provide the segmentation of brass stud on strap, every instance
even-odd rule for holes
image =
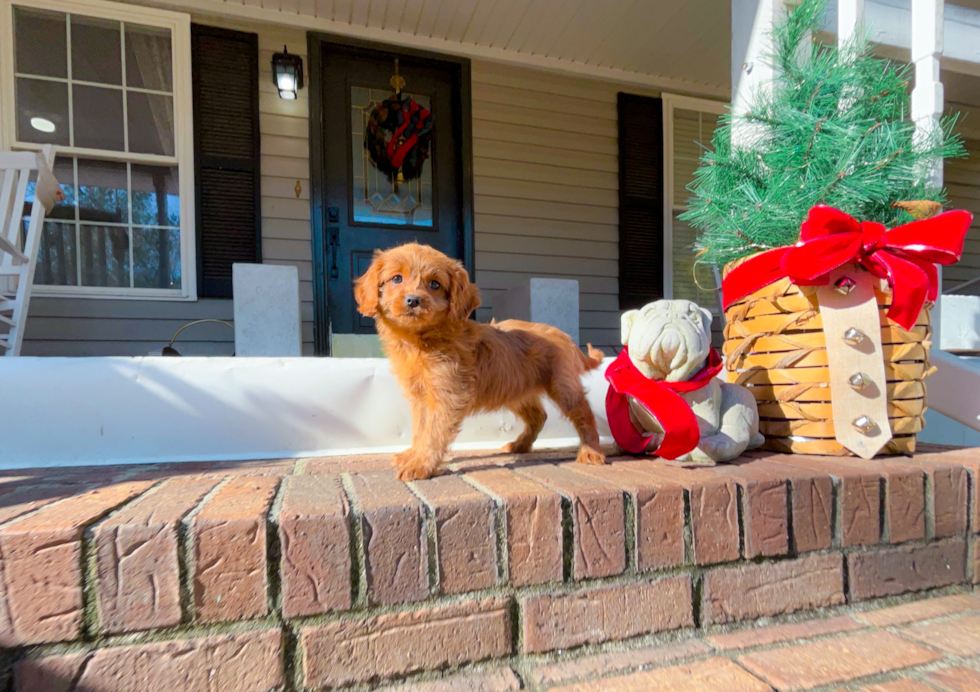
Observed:
[[[857,285],[856,281],[847,276],[845,276],[838,279],[834,284],[835,290],[843,295],[848,295]]]
[[[854,390],[859,391],[863,390],[868,384],[868,379],[861,373],[859,372],[852,375],[848,378],[848,383]]]
[[[843,340],[850,345],[855,345],[861,342],[865,337],[864,333],[853,327],[846,329],[843,335]]]
[[[852,424],[857,430],[866,435],[876,428],[876,424],[866,415],[862,415],[854,420]]]

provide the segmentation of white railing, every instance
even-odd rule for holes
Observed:
[[[837,34],[840,45],[868,26],[873,41],[880,45],[909,50],[915,73],[915,86],[911,95],[911,116],[921,137],[925,137],[940,124],[945,105],[944,87],[940,75],[941,67],[980,76],[980,11],[951,5],[947,8],[943,0],[838,0],[824,28]],[[751,91],[772,78],[772,71],[758,57],[765,50],[764,39],[785,8],[785,0],[732,0],[732,102],[735,109],[748,102]],[[980,360],[962,358],[940,349],[940,333],[942,298],[933,310],[933,362],[938,371],[928,382],[930,408],[976,431],[980,431]],[[937,160],[922,172],[936,186],[943,184],[943,163]],[[957,289],[980,281],[978,277],[960,284]],[[945,42],[947,35],[951,38],[947,49]]]

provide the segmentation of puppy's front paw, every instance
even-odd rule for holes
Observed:
[[[600,451],[583,445],[580,449],[576,459],[577,463],[592,465],[603,465],[605,462],[605,455]]]
[[[501,452],[505,454],[524,454],[532,452],[532,444],[528,443],[523,443],[520,439],[505,445],[501,448]]]
[[[399,470],[415,465],[416,465],[416,456],[411,448],[392,456],[391,463],[393,467]]]
[[[411,481],[428,479],[436,475],[435,469],[420,465],[401,467],[397,473],[398,479],[406,482]]]

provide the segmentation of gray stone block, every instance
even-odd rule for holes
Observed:
[[[575,343],[579,344],[579,285],[577,280],[532,278],[494,297],[492,302],[494,319],[498,321],[509,319],[515,319],[552,325],[569,334]]]
[[[236,356],[267,357],[293,357],[302,355],[301,321],[298,270],[295,266],[236,263],[233,268],[234,318]]]

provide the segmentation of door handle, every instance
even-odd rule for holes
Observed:
[[[335,279],[339,278],[339,272],[337,264],[337,255],[339,243],[339,228],[335,227],[328,227],[328,244],[330,257],[329,264],[330,262],[329,279]]]

